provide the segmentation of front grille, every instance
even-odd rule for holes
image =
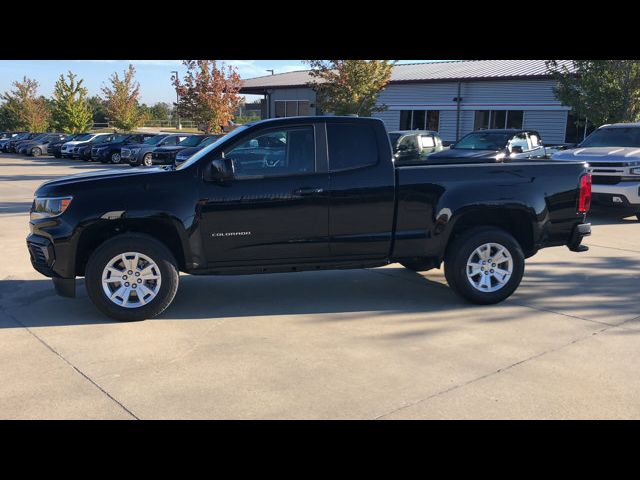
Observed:
[[[601,185],[614,185],[618,184],[621,180],[621,176],[614,176],[596,175],[592,175],[592,184]]]
[[[47,256],[44,250],[44,247],[34,244],[28,242],[28,247],[32,263],[39,266],[47,266]]]

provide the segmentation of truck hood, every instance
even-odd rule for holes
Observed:
[[[155,175],[161,173],[167,173],[166,169],[158,167],[159,168],[143,168],[113,169],[72,175],[48,181],[44,183],[37,189],[36,194],[41,196],[48,195],[73,193],[73,186],[76,185],[108,179],[113,180],[135,176]]]
[[[552,160],[572,160],[606,162],[616,163],[625,162],[635,162],[640,161],[640,148],[630,147],[587,147],[558,151],[552,155]]]

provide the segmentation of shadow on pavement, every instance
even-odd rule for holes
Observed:
[[[487,321],[515,320],[512,308],[516,306],[531,306],[568,314],[577,308],[605,318],[609,314],[620,313],[630,317],[640,315],[640,307],[637,301],[637,281],[640,270],[640,259],[606,257],[583,262],[537,263],[527,270],[522,285],[513,297],[500,305],[484,307],[469,304],[455,295],[446,285],[400,267],[394,268],[237,276],[215,276],[207,277],[182,275],[180,288],[172,306],[155,320],[211,319],[289,315],[337,314],[311,318],[302,317],[302,321],[326,322],[364,320],[380,314],[426,314],[434,312],[455,318],[472,318],[487,308],[492,308],[492,312],[483,314]],[[19,319],[23,326],[31,327],[92,324],[115,322],[97,311],[87,297],[82,279],[77,280],[77,299],[58,298],[49,279],[37,280],[0,280],[0,328],[13,328],[18,326],[7,314]],[[576,294],[581,297],[576,308]]]

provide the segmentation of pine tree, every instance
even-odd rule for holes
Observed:
[[[70,71],[67,74],[68,82],[61,73],[55,85],[53,100],[54,105],[52,115],[53,124],[58,131],[69,133],[78,133],[86,131],[90,128],[93,122],[91,109],[87,100],[88,90],[82,86],[83,80],[76,80],[77,76]]]

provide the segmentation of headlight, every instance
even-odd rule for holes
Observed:
[[[636,167],[638,168],[632,168],[630,171],[631,174],[640,175],[640,167]]]
[[[133,148],[130,150],[133,155],[139,154],[138,153],[140,150],[140,148]]]
[[[64,212],[69,206],[73,197],[68,196],[66,197],[35,197],[30,213],[30,219],[36,219],[56,217]]]

